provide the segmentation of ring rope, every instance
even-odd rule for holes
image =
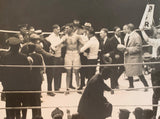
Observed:
[[[117,64],[104,64],[90,65],[44,65],[46,66],[38,65],[0,65],[0,67],[44,67],[48,68],[57,67],[92,67],[101,66],[99,67],[106,66],[117,66],[132,65],[140,65],[140,64],[144,65],[155,64],[160,64],[160,62],[144,62],[142,63],[131,63]]]
[[[8,107],[0,108],[0,110],[9,109],[40,109],[38,108],[44,109],[51,108],[55,108],[59,107],[60,108],[76,108],[79,106],[28,106],[24,107]],[[160,107],[160,105],[155,105],[157,104],[151,105],[153,104],[149,105],[113,105],[113,107],[154,107],[152,106],[156,107]]]
[[[13,33],[20,33],[20,31],[7,30],[0,30],[0,32]],[[53,32],[42,32],[42,34],[51,34]],[[100,31],[96,32],[94,33],[96,34],[100,34]],[[114,31],[108,31],[108,33],[114,33]],[[140,31],[140,29],[135,29],[135,31]],[[123,30],[119,31],[122,32],[123,32]],[[147,30],[149,29],[145,29],[143,30]],[[156,28],[158,27],[157,25]]]
[[[66,91],[1,91],[0,93],[46,93],[50,92],[57,93],[65,93]],[[113,89],[111,90],[116,91],[129,90],[136,90],[149,89],[159,89],[160,87],[160,86],[151,86],[153,87],[148,87],[134,88],[127,88],[117,89]],[[83,90],[70,90],[68,91],[66,92],[83,92]]]

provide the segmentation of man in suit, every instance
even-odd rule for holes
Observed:
[[[108,44],[109,40],[107,34],[108,36],[108,29],[106,28],[102,28],[100,31],[100,64],[105,64],[105,62],[103,58],[103,55],[106,54],[104,53],[108,51],[104,51],[110,48],[106,48],[106,45],[110,46]],[[102,67],[101,68],[102,70]]]
[[[101,36],[100,44],[101,50],[100,59],[100,63],[102,64],[113,63],[112,61],[114,58],[114,51],[115,45],[113,48],[112,44],[113,46],[113,42],[111,45],[111,40],[109,39],[107,35],[108,33],[108,29],[104,28],[103,27],[100,31],[100,38]],[[111,87],[112,89],[116,88],[115,81],[115,74],[113,69],[115,68],[113,67],[109,67],[111,71],[110,74],[111,72],[110,77],[111,83]],[[102,66],[101,71],[103,68]]]
[[[29,90],[30,84],[31,79],[27,76],[29,76],[29,68],[27,67],[19,68],[21,67],[3,67],[2,70],[2,78],[3,76],[2,82],[4,90],[5,91],[24,91]],[[15,37],[11,37],[8,39],[7,40],[10,46],[10,50],[6,52],[4,56],[2,57],[2,61],[1,59],[3,65],[29,65],[29,64],[27,56],[23,55],[24,54],[19,53],[19,51],[21,40]],[[27,93],[6,93],[6,107],[16,107],[27,106],[29,97]],[[22,118],[20,116],[20,109],[6,109],[6,113],[7,119],[14,119],[14,118],[18,119]]]
[[[41,54],[43,57],[46,65],[53,65],[54,63],[54,56],[53,54],[48,52],[44,50],[40,43],[40,35],[35,34],[31,34],[30,37],[30,41],[35,44],[35,52]],[[47,81],[48,91],[52,91],[52,84],[53,74],[54,76],[53,72],[53,68],[49,68],[51,67],[47,68],[46,69]],[[48,92],[47,94],[51,96],[55,96],[56,95],[52,92]]]
[[[137,63],[141,63],[143,62],[142,55],[142,40],[140,36],[134,29],[134,25],[130,23],[131,24],[128,24],[126,29],[127,35],[127,41],[126,39],[124,45],[121,44],[117,46],[118,49],[124,52],[124,56],[125,68],[126,74],[128,78],[129,82],[129,88],[134,88],[133,81],[133,76],[139,76],[140,79],[146,88],[148,85],[148,84],[143,74],[142,73],[142,64],[135,64]],[[134,64],[127,64],[129,63],[136,63]],[[147,91],[147,89],[144,90]]]
[[[29,89],[31,91],[41,91],[41,87],[43,76],[42,78],[42,73],[44,69],[43,67],[36,67],[32,67],[32,69],[30,69],[29,78],[31,79]],[[25,45],[27,45],[27,46],[25,50],[27,51],[26,54],[28,56],[32,58],[33,60],[32,66],[33,65],[41,65],[43,66],[43,60],[42,55],[39,54],[35,52],[35,45],[33,43],[29,43]],[[41,106],[41,102],[40,97],[41,99],[41,93],[29,93],[31,94],[27,94],[31,97],[28,104],[30,105],[28,106]],[[37,115],[38,116],[41,116],[41,108],[37,109],[32,109],[32,118],[35,119]],[[27,109],[23,109],[23,119],[26,119]]]
[[[113,93],[112,89],[107,86],[104,82],[104,79],[108,79],[109,78],[110,70],[108,68],[104,68],[102,72],[93,76],[89,81],[88,84],[83,93],[78,106],[78,113],[85,119],[105,119],[107,117],[111,116],[112,112],[112,106],[103,95],[104,91],[111,91],[113,95]]]
[[[115,36],[111,37],[110,42],[110,46],[111,46],[113,50],[112,63],[115,64],[123,64],[124,62],[124,57],[123,53],[118,50],[117,47],[118,44],[124,44],[123,40],[122,39],[121,34],[120,30],[121,31],[120,27],[116,26],[114,28],[114,35]],[[124,71],[124,66],[115,66],[113,67],[112,67],[113,83],[115,84],[113,84],[115,88],[119,88],[118,80],[121,75]]]

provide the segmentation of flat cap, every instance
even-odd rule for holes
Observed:
[[[19,38],[13,37],[11,37],[6,40],[9,44],[10,45],[17,45],[21,43],[21,40]]]

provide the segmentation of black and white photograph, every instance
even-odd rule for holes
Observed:
[[[0,119],[160,119],[160,0],[0,0]]]

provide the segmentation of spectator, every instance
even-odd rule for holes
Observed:
[[[105,119],[107,117],[111,116],[112,112],[112,104],[110,104],[104,96],[104,94],[103,96],[104,91],[111,91],[113,94],[113,91],[104,83],[104,79],[108,79],[109,78],[109,74],[110,70],[107,68],[105,69],[103,69],[102,73],[97,74],[92,77],[89,81],[87,87],[85,89],[79,102],[78,109],[78,113],[85,119]]]
[[[44,67],[33,67],[30,72],[29,78],[31,79],[30,84],[30,88],[29,86],[30,91],[41,91],[41,87],[43,76],[42,78],[43,68]],[[33,65],[41,65],[43,66],[43,59],[41,55],[35,52],[35,45],[32,43],[28,43],[26,49],[29,52],[26,55],[30,56],[33,60],[32,66]],[[41,93],[29,93],[31,94],[27,94],[31,97],[29,101],[29,106],[41,106],[41,102],[40,97],[41,97]],[[32,118],[34,119],[38,116],[39,117],[41,117],[41,109],[32,109]],[[26,115],[24,114],[23,118],[26,118]]]
[[[142,119],[143,117],[143,109],[139,107],[135,108],[135,111],[133,112],[135,116],[135,119]]]
[[[4,90],[5,91],[24,91],[29,90],[30,83],[29,72],[29,68],[25,67],[21,68],[17,67],[4,67],[2,71],[3,76],[2,82]],[[11,37],[7,40],[10,46],[10,50],[6,52],[2,59],[2,64],[5,65],[29,65],[29,63],[26,56],[20,53],[19,52],[20,44],[21,40],[17,38],[13,37]],[[17,107],[26,106],[28,105],[29,95],[26,93],[6,93],[6,107]],[[20,109],[6,109],[6,113],[7,119],[14,119],[14,118],[18,119],[22,118],[20,116]]]
[[[56,108],[52,111],[51,115],[52,119],[62,119],[64,114],[63,111],[58,108]]]
[[[40,116],[36,116],[35,119],[42,119],[44,118]]]
[[[54,58],[53,54],[50,53],[44,50],[43,48],[40,44],[40,36],[36,34],[31,34],[30,36],[30,40],[35,46],[35,52],[41,54],[42,55],[44,60],[46,64],[50,64],[51,65],[52,64],[53,66],[53,56]],[[48,78],[52,79],[53,77],[53,68],[47,68],[47,69],[46,73],[48,77],[47,76],[47,80]],[[21,49],[21,52],[26,53],[24,52],[28,52],[24,50],[27,49],[24,47],[27,47],[28,43],[25,43]],[[54,93],[50,93],[51,97],[52,96],[56,95]],[[50,91],[52,90],[47,89]]]
[[[126,109],[120,109],[119,118],[120,119],[129,119],[130,111]]]
[[[149,109],[144,109],[143,112],[143,118],[141,119],[155,119],[153,116],[153,110]]]
[[[83,119],[85,118],[81,117],[81,114],[80,116],[77,112],[77,114],[72,114],[72,118],[70,119]]]
[[[67,115],[67,119],[72,119],[72,116],[69,109],[66,110]]]

